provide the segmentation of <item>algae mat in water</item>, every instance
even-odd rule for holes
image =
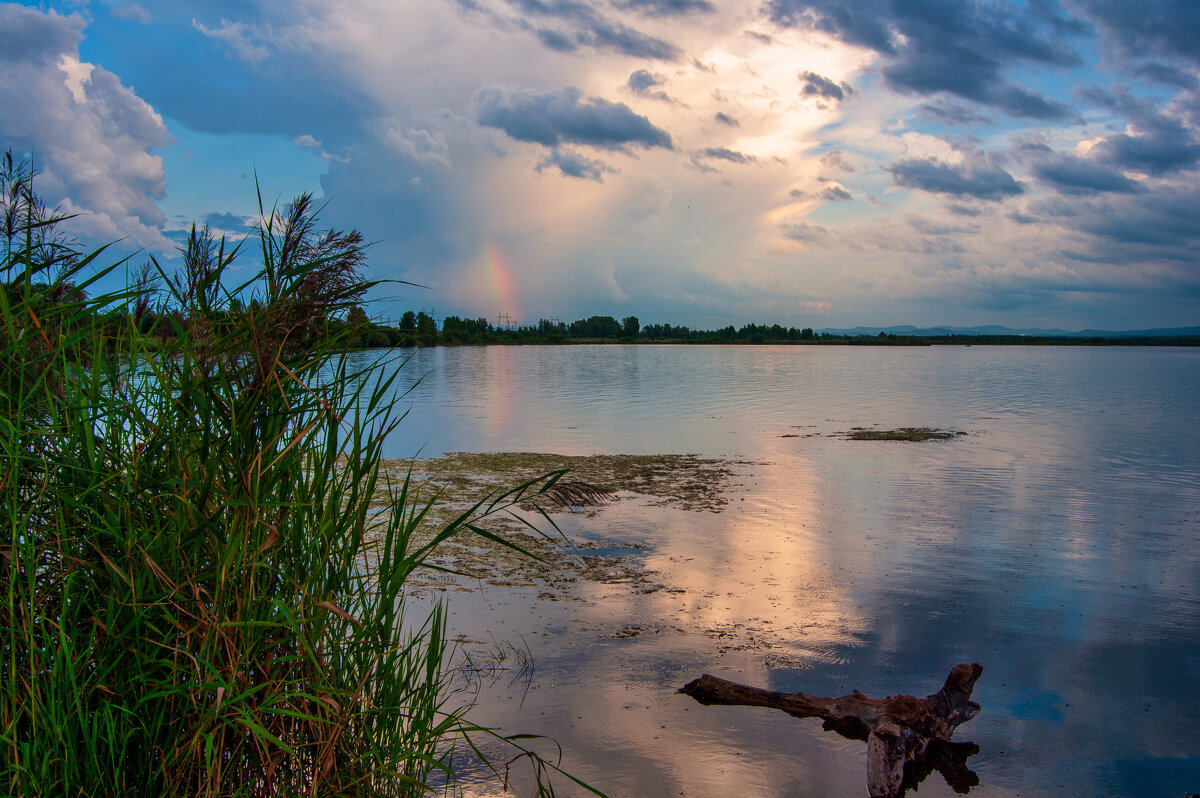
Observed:
[[[414,483],[426,500],[438,494],[439,500],[430,512],[431,528],[471,509],[475,504],[551,472],[567,471],[539,505],[523,503],[516,512],[489,519],[488,529],[517,544],[534,558],[476,536],[444,543],[433,562],[459,575],[430,571],[415,582],[424,588],[469,589],[462,576],[490,585],[508,587],[539,586],[543,599],[567,598],[571,587],[581,579],[609,583],[624,582],[639,590],[655,589],[647,572],[630,562],[630,557],[596,553],[616,547],[632,551],[639,546],[627,542],[611,545],[603,541],[571,542],[553,534],[554,530],[538,512],[594,512],[599,504],[636,496],[649,497],[650,502],[698,512],[718,512],[728,503],[728,495],[734,484],[736,462],[689,455],[606,455],[576,456],[536,453],[459,453],[423,460],[387,460],[383,470],[394,480],[402,480],[411,468]]]

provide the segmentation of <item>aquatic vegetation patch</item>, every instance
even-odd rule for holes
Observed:
[[[574,456],[538,453],[458,453],[422,460],[385,460],[382,467],[386,477],[400,482],[411,476],[411,486],[427,499],[438,498],[427,515],[432,530],[515,484],[556,472],[566,472],[554,486],[564,485],[562,491],[547,490],[534,501],[523,501],[509,512],[490,516],[486,529],[515,544],[533,557],[476,536],[443,542],[433,563],[461,575],[456,577],[433,571],[414,573],[409,582],[419,590],[473,590],[473,580],[496,587],[536,587],[542,599],[573,599],[578,581],[630,585],[636,592],[651,592],[662,588],[636,558],[640,545],[626,541],[571,541],[549,538],[530,529],[530,524],[567,512],[596,513],[604,503],[632,499],[699,512],[718,512],[727,505],[737,463],[691,455],[608,455]]]
[[[881,429],[856,427],[845,433],[839,433],[848,440],[867,441],[890,441],[921,442],[939,440],[948,440],[967,435],[966,431],[948,430],[924,427],[903,427],[892,429]]]
[[[903,427],[888,429],[881,429],[874,427],[853,427],[849,430],[830,433],[826,436],[849,440],[864,441],[888,441],[921,442],[940,440],[948,440],[968,435],[965,431],[924,427]],[[798,433],[790,432],[779,435],[780,438],[803,438],[824,437],[818,432]],[[805,429],[810,427],[795,426],[791,429]]]

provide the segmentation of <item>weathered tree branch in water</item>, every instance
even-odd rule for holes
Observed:
[[[849,738],[866,740],[868,744],[868,787],[871,798],[897,798],[935,769],[941,772],[956,792],[965,792],[978,783],[977,777],[966,768],[966,758],[979,750],[971,744],[952,744],[951,738],[957,726],[975,717],[981,706],[969,699],[983,666],[976,664],[959,664],[953,668],[941,690],[925,698],[903,695],[874,699],[855,690],[851,695],[835,698],[814,696],[801,692],[786,694],[731,682],[706,674],[686,685],[680,691],[707,705],[759,706],[778,709],[800,718],[823,718],[825,727]]]

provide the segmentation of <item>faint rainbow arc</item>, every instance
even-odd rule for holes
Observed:
[[[483,246],[483,255],[482,259],[492,295],[499,306],[494,312],[509,314],[513,322],[526,321],[520,317],[522,312],[518,300],[516,282],[512,270],[498,245],[486,241]]]

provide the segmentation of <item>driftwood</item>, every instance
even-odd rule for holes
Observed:
[[[760,706],[778,709],[799,718],[815,717],[825,719],[824,727],[848,738],[866,740],[868,744],[868,787],[871,798],[896,798],[937,769],[956,792],[964,793],[978,783],[978,777],[966,767],[966,759],[979,751],[972,743],[951,743],[955,727],[977,716],[981,706],[969,699],[983,668],[978,664],[961,664],[954,667],[941,690],[925,699],[901,694],[880,699],[869,697],[855,690],[851,695],[836,698],[813,696],[801,692],[787,694],[734,683],[705,674],[679,690],[706,705]]]

